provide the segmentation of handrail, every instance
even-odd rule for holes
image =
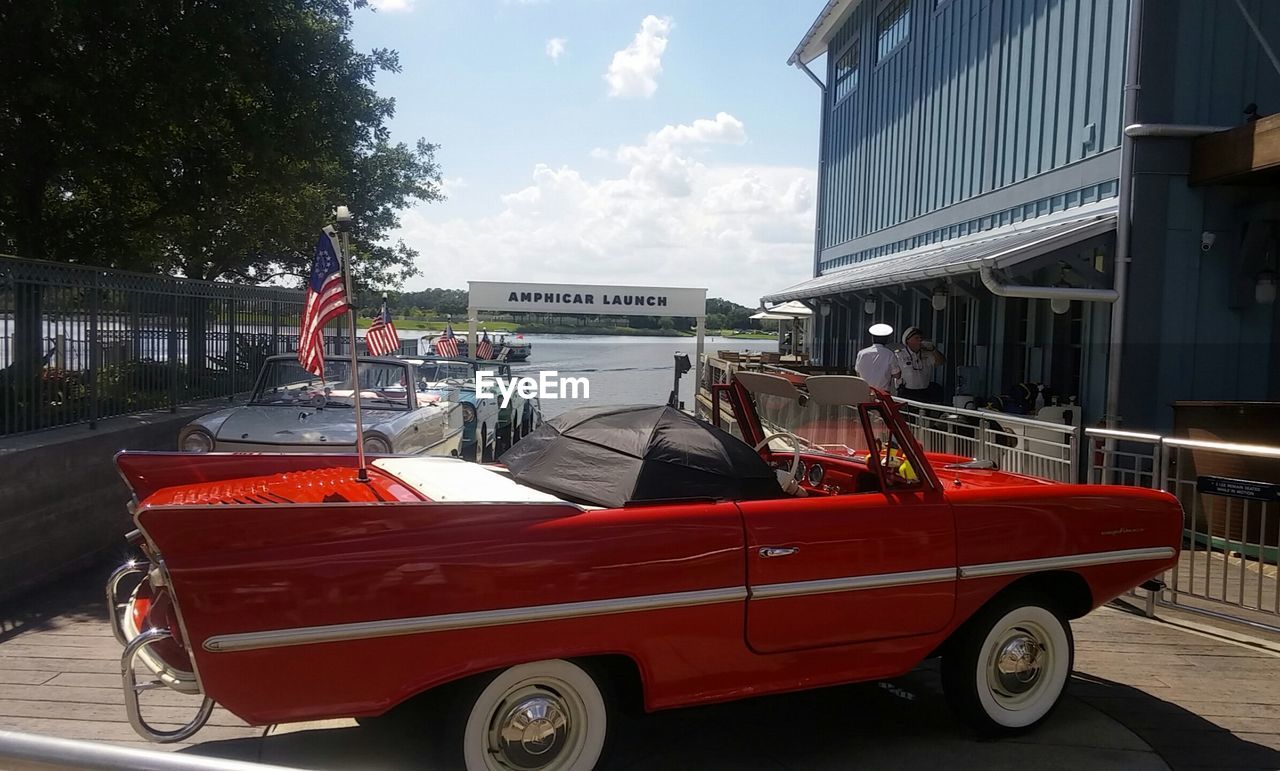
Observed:
[[[922,409],[944,413],[941,418],[952,415],[961,415],[1015,425],[1061,431],[1065,434],[1075,433],[1079,427],[1068,424],[1051,421],[1044,421],[992,410],[972,410],[964,408],[954,408],[943,405],[925,403],[894,396],[893,400],[897,403],[906,404]]]
[[[1166,446],[1199,449],[1216,450],[1266,458],[1280,458],[1280,447],[1237,443],[1217,442],[1178,438],[1163,438],[1162,443]]]
[[[295,768],[227,759],[115,746],[101,743],[58,738],[5,730],[0,730],[0,760],[26,761],[51,770],[81,771],[87,769],[98,771],[299,771]]]
[[[1165,438],[1160,435],[1134,432],[1130,432],[1112,429],[1090,427],[1085,429],[1086,435],[1108,437],[1138,441],[1159,442]]]

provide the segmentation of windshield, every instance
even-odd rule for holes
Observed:
[[[337,359],[325,359],[325,378],[319,378],[306,370],[293,360],[277,360],[268,362],[249,404],[262,405],[303,406],[349,408],[353,406],[354,389],[351,378],[351,366],[349,361]],[[386,410],[408,410],[409,398],[405,385],[408,372],[408,366],[385,362],[359,362],[358,371],[362,408]]]
[[[785,432],[797,436],[815,450],[843,456],[868,453],[867,438],[857,407],[845,405],[821,405],[812,399],[798,400],[794,398],[767,393],[755,393],[753,397],[762,428],[768,434]],[[771,448],[789,452],[792,446],[784,439],[771,441]]]
[[[471,364],[464,362],[431,360],[417,365],[417,374],[419,383],[436,383],[450,380],[467,381],[474,380],[474,370]]]

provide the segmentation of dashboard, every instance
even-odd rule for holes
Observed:
[[[863,460],[855,458],[846,459],[833,457],[802,454],[794,476],[802,487],[812,495],[837,495],[880,491],[879,477],[869,469]],[[775,453],[769,465],[774,469],[787,471],[791,469],[792,458],[789,454]]]

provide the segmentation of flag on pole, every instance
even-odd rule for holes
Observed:
[[[313,267],[307,284],[305,303],[299,326],[298,359],[303,368],[320,377],[324,377],[324,356],[323,329],[326,324],[349,310],[349,304],[341,264],[333,238],[326,227],[315,248]]]
[[[435,343],[434,350],[437,355],[453,357],[458,356],[458,341],[452,329],[451,324],[447,323],[446,328],[443,334]]]
[[[492,359],[494,352],[492,343],[485,330],[477,346],[476,358],[484,360]]]
[[[400,349],[401,343],[391,318],[386,297],[384,296],[381,309],[366,333],[366,347],[369,354],[373,356],[385,356],[394,354]]]

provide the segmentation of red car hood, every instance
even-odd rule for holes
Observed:
[[[966,459],[930,454],[928,457],[939,480],[945,489],[962,488],[1001,488],[1052,485],[1063,484],[1041,478],[996,469],[965,467]]]

